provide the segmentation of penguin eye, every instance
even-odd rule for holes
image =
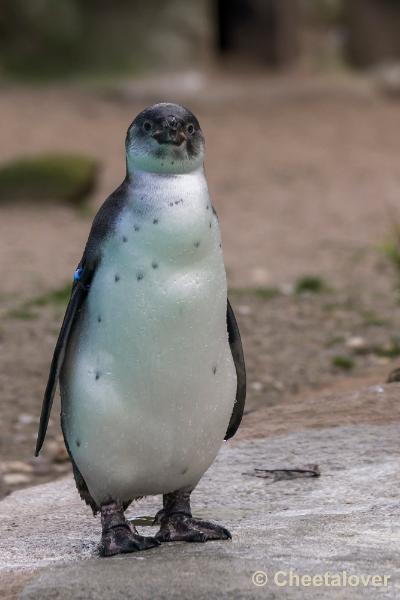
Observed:
[[[194,133],[194,125],[191,123],[189,123],[186,128],[187,131],[190,135]]]
[[[152,128],[152,125],[150,121],[144,121],[143,125],[142,126],[145,132],[150,132]]]

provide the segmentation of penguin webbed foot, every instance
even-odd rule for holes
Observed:
[[[198,542],[203,543],[207,541],[218,540],[226,540],[232,537],[229,531],[225,528],[217,524],[204,520],[194,518],[186,514],[178,513],[173,514],[165,514],[161,516],[161,527],[155,538],[161,542],[185,541],[188,542]]]
[[[153,526],[160,525],[161,527],[162,520],[165,516],[166,515],[166,511],[164,509],[160,509],[156,514],[153,521]]]
[[[146,550],[159,545],[161,542],[152,537],[145,537],[133,532],[128,525],[128,527],[121,525],[103,532],[99,549],[100,556],[106,557],[121,554]]]
[[[159,545],[161,542],[153,537],[146,537],[139,535],[136,529],[130,525],[125,518],[122,506],[113,502],[101,507],[102,527],[102,536],[99,548],[99,554],[104,557],[139,551],[146,550]]]

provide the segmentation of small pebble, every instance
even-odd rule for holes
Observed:
[[[353,337],[349,337],[346,341],[346,346],[350,349],[356,351],[361,351],[366,349],[367,348],[367,344],[366,339],[360,336],[351,336]]]
[[[31,482],[31,477],[25,474],[21,473],[8,473],[10,474],[5,474],[3,477],[4,483],[7,485],[17,485],[26,484]]]
[[[259,392],[263,391],[264,387],[262,383],[257,381],[253,382],[252,382],[250,386],[253,391]]]
[[[33,467],[29,464],[25,463],[21,461],[5,461],[0,463],[0,471],[5,474],[12,473],[20,473],[31,474],[33,471]]]
[[[38,421],[39,420],[35,417],[31,415],[26,413],[21,413],[18,418],[18,422],[24,425],[27,425]]]
[[[380,394],[385,392],[384,387],[381,385],[377,385],[375,386],[371,386],[367,388],[367,391],[372,393],[376,393]]]
[[[252,285],[259,286],[271,285],[271,277],[269,271],[263,267],[255,267],[251,269],[250,274]]]
[[[252,310],[250,306],[246,305],[240,305],[237,307],[237,311],[240,315],[245,316],[250,315],[252,312]]]

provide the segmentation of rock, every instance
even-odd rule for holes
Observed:
[[[22,157],[13,161],[0,165],[0,205],[21,200],[27,200],[39,202],[63,202],[78,205],[83,203],[94,188],[97,181],[98,165],[94,159],[79,155],[66,155],[54,153],[33,157]]]
[[[376,394],[384,394],[385,392],[385,388],[381,385],[374,385],[376,386],[371,386],[367,388],[367,390],[369,393]]]
[[[30,464],[19,461],[5,461],[0,463],[0,471],[4,474],[13,473],[13,472],[29,474],[33,473],[33,468]]]
[[[18,422],[23,425],[27,425],[38,421],[38,418],[33,416],[29,414],[21,413],[18,418]]]
[[[346,346],[351,350],[357,353],[362,353],[367,351],[368,349],[367,343],[365,339],[363,337],[359,336],[352,336],[354,337],[349,337],[346,341]]]
[[[221,600],[265,598],[329,600],[340,597],[355,600],[374,600],[379,596],[395,600],[399,591],[395,586],[379,589],[371,585],[333,590],[325,586],[303,588],[279,587],[273,582],[277,571],[316,575],[328,572],[390,576],[392,582],[399,581],[400,521],[397,517],[400,476],[398,465],[398,422],[387,425],[358,425],[313,429],[262,439],[254,439],[224,444],[216,461],[203,478],[193,495],[193,511],[196,516],[221,522],[232,531],[232,542],[215,542],[204,544],[166,544],[142,553],[121,556],[114,559],[99,559],[95,553],[100,533],[100,523],[80,499],[71,476],[58,481],[15,492],[0,502],[0,569],[14,574],[14,581],[29,569],[33,580],[20,582],[19,600],[112,599],[134,598],[166,600],[170,598],[205,600],[216,597]],[[307,462],[320,464],[321,477],[281,481],[269,486],[261,479],[247,477],[244,473],[255,468],[282,468]],[[127,510],[130,517],[153,516],[163,503],[160,497],[153,497],[134,504]],[[255,571],[265,571],[270,579],[260,591],[251,580]],[[156,531],[153,527],[139,527],[140,531],[147,535]]]
[[[255,381],[250,384],[250,388],[256,392],[262,392],[264,388],[263,384],[262,383],[258,381]]]
[[[242,316],[247,316],[251,314],[252,312],[252,310],[250,306],[246,305],[241,305],[237,306],[237,312]]]
[[[390,372],[387,379],[387,383],[389,383],[400,382],[400,368],[396,368]]]
[[[269,271],[263,267],[253,267],[250,272],[250,274],[251,280],[253,285],[264,286],[269,284],[271,279]]]
[[[14,485],[20,485],[27,484],[31,482],[32,478],[26,474],[22,473],[8,473],[3,476],[3,477],[5,484],[13,486]]]

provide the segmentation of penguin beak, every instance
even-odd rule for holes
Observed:
[[[155,131],[152,135],[153,138],[156,139],[159,144],[172,144],[178,146],[180,146],[187,138],[183,129],[180,125],[174,126],[167,125],[162,128]]]

